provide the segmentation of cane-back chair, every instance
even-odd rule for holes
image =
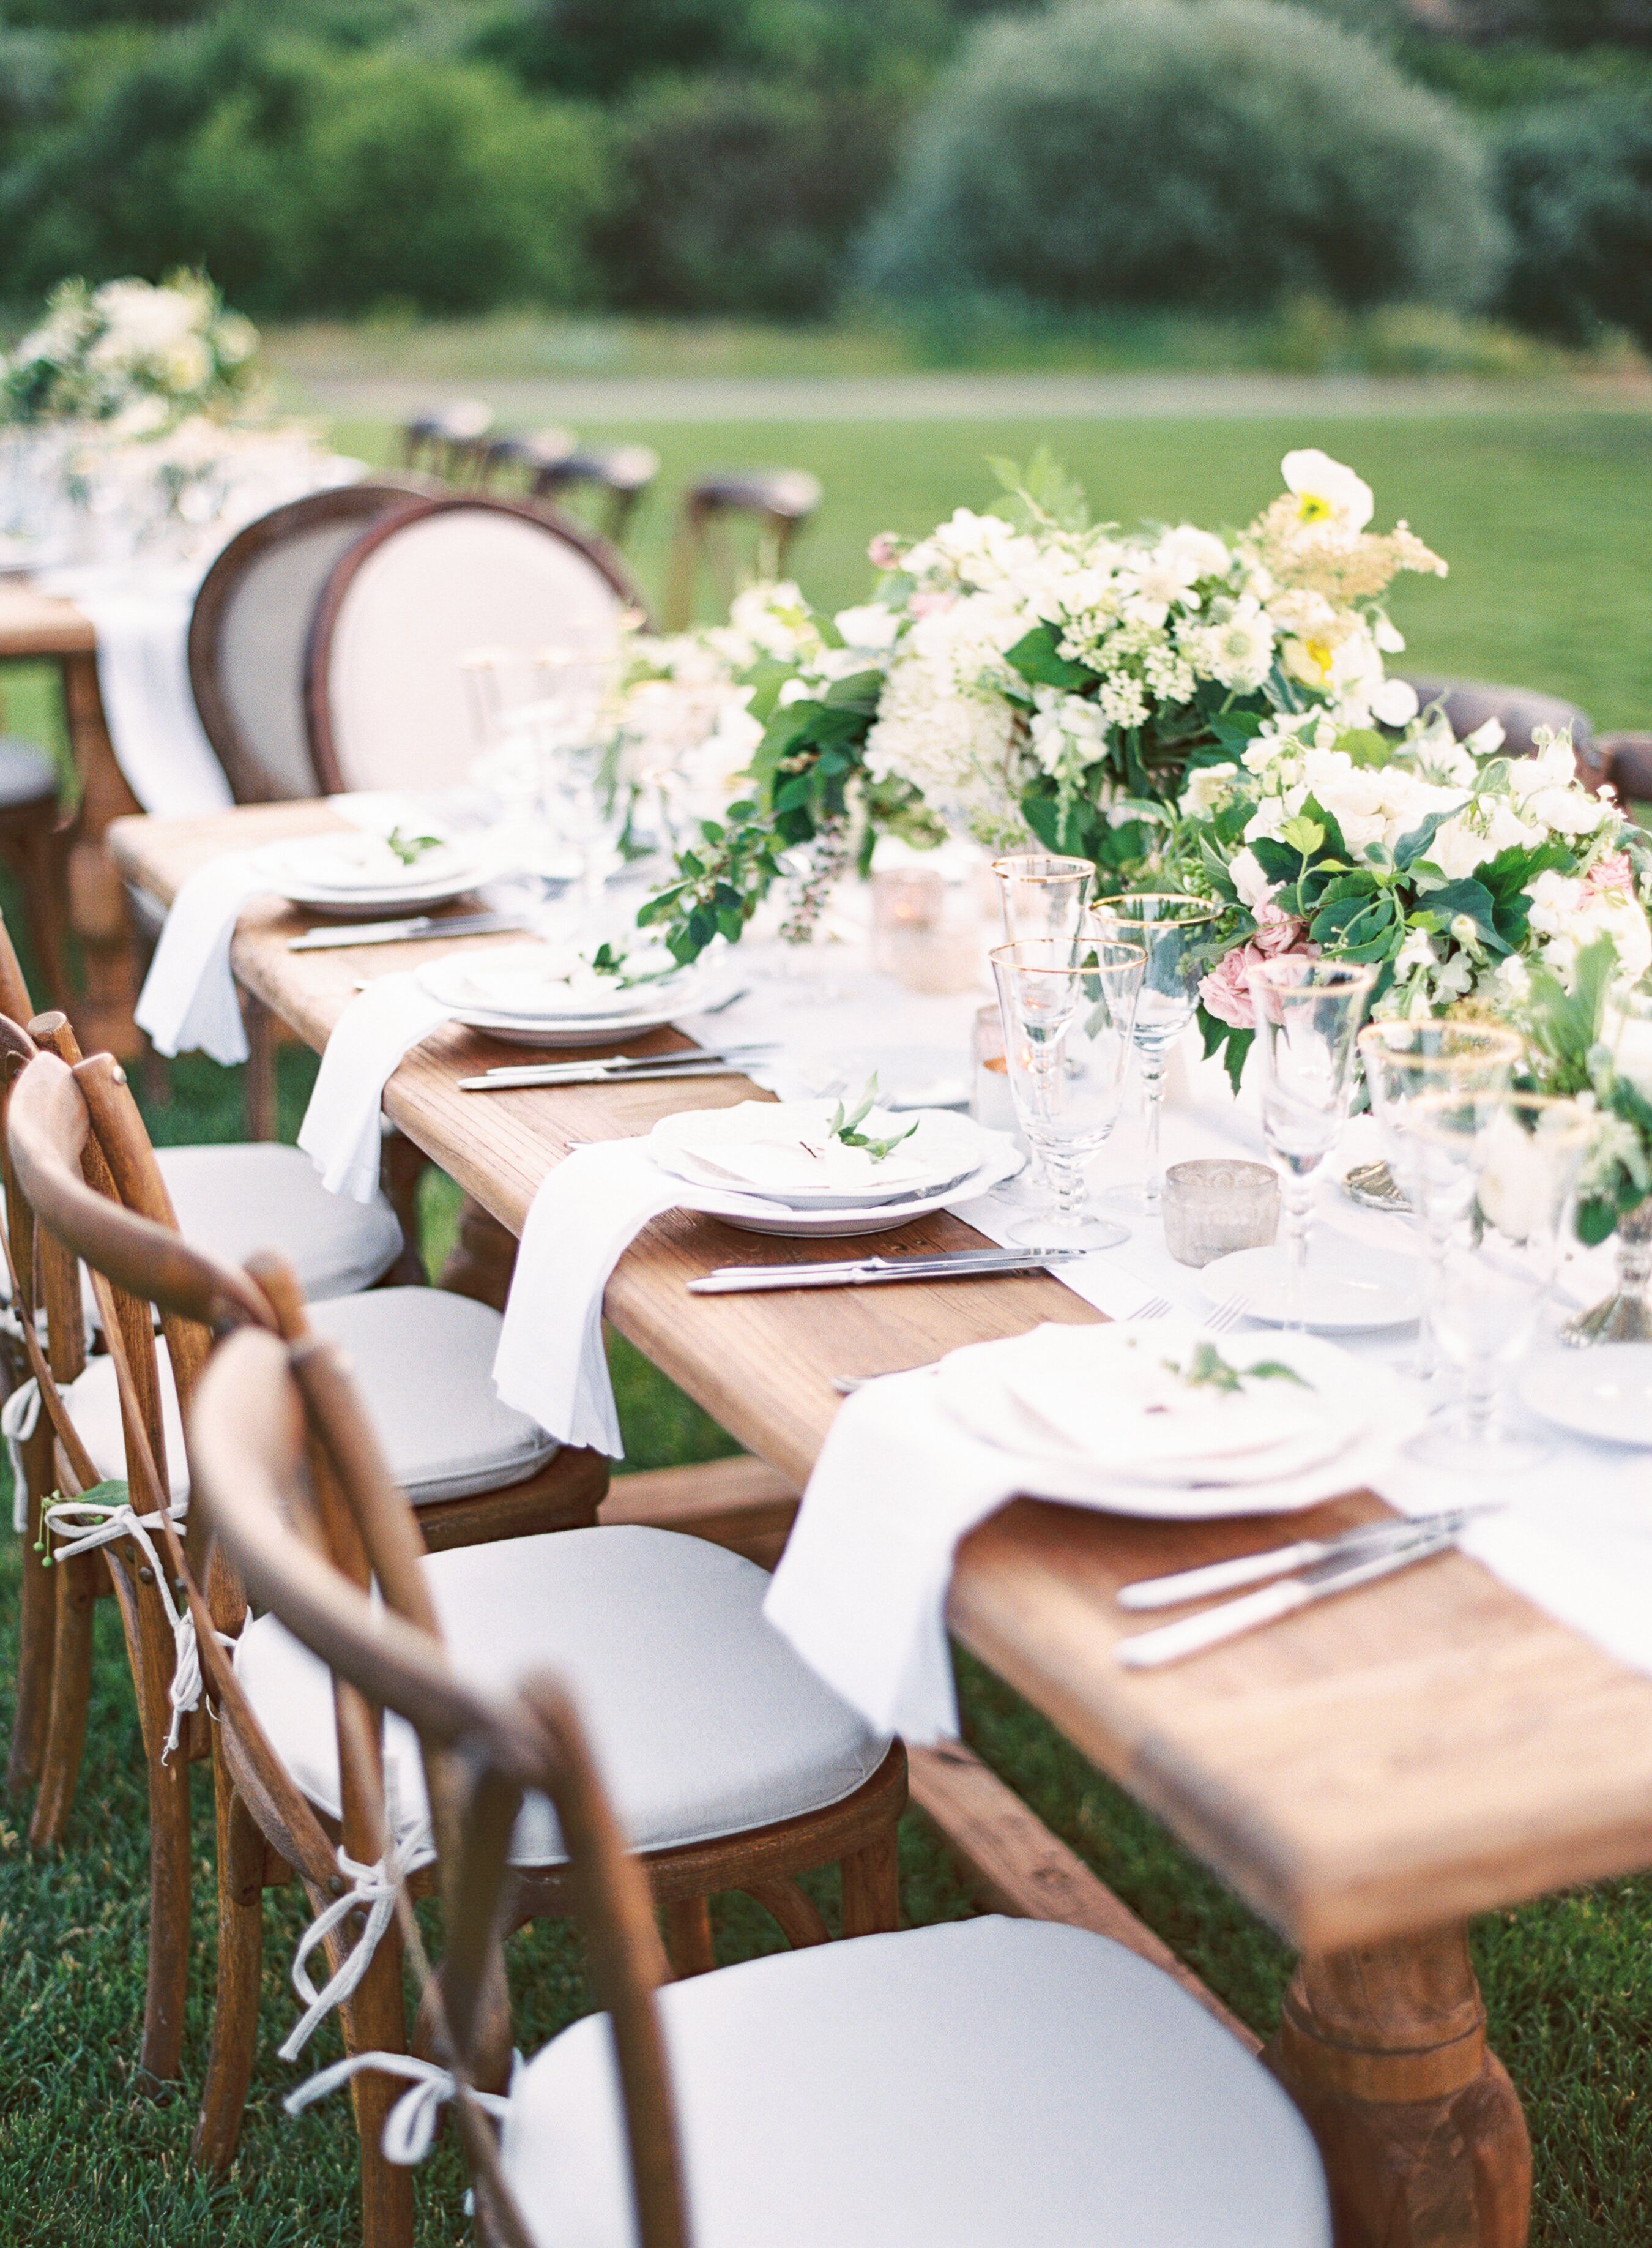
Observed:
[[[331,1352],[248,1332],[228,1342],[198,1388],[191,1436],[210,1526],[276,1628],[305,1645],[339,1680],[339,1710],[393,1712],[417,1733],[440,1849],[447,1946],[424,2006],[435,2065],[369,2049],[358,2023],[349,2060],[306,2086],[290,2107],[351,2077],[364,2133],[379,2115],[395,2162],[417,2160],[440,2098],[456,2097],[489,2241],[616,2248],[905,2248],[943,2238],[953,2248],[1060,2248],[1092,2239],[1113,2248],[1329,2248],[1326,2183],[1307,2127],[1270,2074],[1167,1975],[1114,1942],[1079,1929],[993,1917],[788,1952],[665,1988],[665,1961],[598,1772],[612,1772],[597,1720],[588,1746],[574,1711],[585,1696],[533,1666],[484,1669],[448,1636],[394,1492]],[[570,1900],[587,1925],[600,2015],[576,2024],[528,2062],[497,2098],[503,2046],[496,1933],[516,1922],[510,1840],[533,1817],[559,1821]],[[366,1848],[386,1829],[373,1724],[340,1724]],[[384,1596],[375,1607],[327,1551],[329,1525],[343,1511]],[[503,2116],[496,2153],[483,2109]]]

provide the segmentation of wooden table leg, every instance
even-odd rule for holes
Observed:
[[[81,946],[85,991],[72,1015],[84,1052],[109,1051],[123,1060],[133,1060],[144,1048],[132,1016],[138,989],[136,947],[124,887],[103,840],[111,821],[141,809],[119,769],[110,741],[98,685],[95,655],[75,653],[62,658],[65,708],[70,743],[83,794],[68,853],[67,874],[71,922]]]
[[[1486,2046],[1483,2004],[1470,1959],[1465,1928],[1302,1959],[1287,1996],[1280,2027],[1264,2056],[1309,2121],[1324,2159],[1332,2190],[1337,2248],[1524,2248],[1528,2238],[1532,2169],[1529,2138],[1518,2096],[1502,2065]]]

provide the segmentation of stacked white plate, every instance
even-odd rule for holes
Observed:
[[[975,1437],[1027,1463],[1028,1494],[1081,1501],[1130,1514],[1184,1519],[1303,1508],[1362,1486],[1376,1460],[1420,1426],[1421,1411],[1392,1373],[1311,1335],[1205,1336],[1189,1322],[1171,1319],[1082,1327],[1045,1325],[1020,1338],[966,1347],[950,1354],[935,1371],[942,1407]]]
[[[727,974],[719,964],[676,968],[663,948],[628,958],[625,977],[598,973],[573,946],[533,942],[482,951],[466,950],[428,963],[416,971],[420,985],[464,1023],[510,1043],[557,1046],[604,1045],[660,1026],[711,1004]]]
[[[679,1112],[655,1124],[648,1148],[659,1168],[701,1190],[696,1203],[744,1230],[798,1237],[841,1237],[885,1230],[987,1190],[1018,1172],[1025,1159],[1008,1135],[988,1131],[946,1110],[871,1111],[857,1127],[866,1139],[899,1142],[882,1157],[832,1137],[835,1101],[744,1103],[729,1107]]]
[[[463,895],[488,877],[490,870],[475,852],[444,840],[434,843],[407,861],[383,837],[365,833],[302,839],[268,846],[256,857],[256,872],[273,892],[311,910],[346,919],[372,918],[391,912],[414,914]]]

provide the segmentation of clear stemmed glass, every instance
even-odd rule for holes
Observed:
[[[1003,1020],[1008,1077],[1018,1120],[1053,1187],[1055,1207],[1014,1229],[1010,1238],[1027,1247],[1103,1249],[1129,1238],[1128,1229],[1088,1216],[1086,1171],[1116,1123],[1124,1089],[1133,1019],[1146,964],[1145,948],[1138,942],[1101,936],[1085,944],[1081,960],[1068,936],[1027,939],[992,952]]]
[[[1354,1079],[1356,1037],[1376,978],[1376,968],[1287,955],[1253,965],[1247,978],[1256,1020],[1256,1045],[1260,1061],[1262,1117],[1266,1142],[1281,1175],[1287,1267],[1284,1327],[1301,1331],[1315,1175],[1335,1144],[1347,1114]]]
[[[1504,1093],[1524,1048],[1517,1032],[1488,1025],[1423,1018],[1392,1018],[1369,1024],[1358,1034],[1358,1049],[1385,1158],[1410,1204],[1428,1277],[1412,1372],[1418,1380],[1430,1380],[1440,1369],[1440,1355],[1430,1311],[1443,1246],[1438,1221],[1444,1198],[1428,1194],[1425,1169],[1438,1152],[1410,1129],[1424,1096],[1444,1093],[1482,1097]]]
[[[1092,929],[1141,942],[1146,948],[1147,962],[1133,1032],[1146,1102],[1145,1177],[1139,1186],[1121,1190],[1150,1216],[1159,1213],[1162,1191],[1160,1133],[1165,1069],[1170,1052],[1192,1019],[1198,1003],[1199,982],[1210,965],[1208,942],[1217,911],[1208,901],[1178,893],[1147,893],[1106,896],[1097,901],[1089,917]]]
[[[1511,1436],[1501,1426],[1498,1374],[1524,1357],[1551,1296],[1580,1172],[1596,1127],[1596,1120],[1576,1101],[1532,1093],[1472,1094],[1452,1091],[1421,1095],[1408,1128],[1427,1152],[1420,1170],[1441,1245],[1431,1289],[1431,1318],[1441,1350],[1463,1375],[1463,1394],[1454,1421],[1427,1430],[1412,1450],[1430,1463],[1471,1474],[1516,1474],[1541,1460],[1548,1448],[1540,1439]]]
[[[1082,933],[1095,868],[1089,860],[1075,857],[1022,853],[1001,857],[993,861],[1006,943],[1034,940],[1063,938],[1075,945]]]

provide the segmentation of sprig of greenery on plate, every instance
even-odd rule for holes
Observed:
[[[842,1100],[837,1103],[827,1134],[849,1148],[867,1152],[874,1162],[882,1162],[918,1131],[919,1120],[915,1119],[906,1130],[889,1139],[878,1139],[862,1133],[858,1128],[876,1106],[878,1086],[877,1073],[873,1073],[853,1110],[847,1112]]]
[[[1296,1370],[1280,1360],[1260,1360],[1239,1369],[1225,1360],[1213,1342],[1200,1339],[1185,1365],[1165,1360],[1166,1369],[1177,1374],[1189,1388],[1209,1388],[1221,1394],[1239,1394],[1248,1381],[1281,1380],[1306,1388],[1312,1388]]]

